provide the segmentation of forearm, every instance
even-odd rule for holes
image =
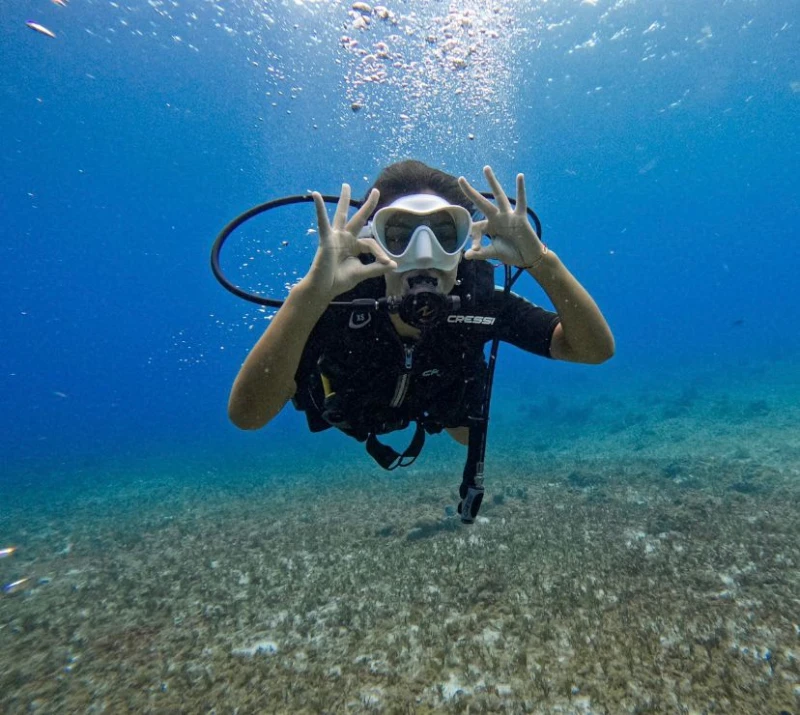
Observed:
[[[228,414],[233,423],[243,429],[258,429],[268,423],[283,407],[294,394],[296,387],[294,379],[303,351],[310,334],[329,302],[314,291],[305,279],[292,289],[282,307],[278,310],[269,326],[247,357],[234,382],[229,399]]]
[[[613,335],[599,308],[589,294],[567,269],[553,251],[548,251],[539,264],[527,271],[545,291],[559,315],[566,345],[566,353],[561,358],[582,362],[597,363],[610,358],[614,353],[615,347]]]

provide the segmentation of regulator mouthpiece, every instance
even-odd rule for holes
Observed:
[[[406,323],[418,329],[425,329],[441,321],[451,312],[460,308],[460,298],[456,296],[448,296],[436,290],[437,282],[435,278],[423,275],[413,277],[408,280],[409,290],[401,299],[398,312],[401,319]]]

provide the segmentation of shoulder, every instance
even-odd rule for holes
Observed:
[[[502,287],[496,286],[493,296],[493,302],[503,314],[504,319],[509,320],[515,320],[537,318],[548,320],[558,315],[536,304],[519,294],[511,291],[506,295]]]
[[[502,288],[496,288],[493,297],[493,310],[497,317],[497,328],[500,339],[524,350],[545,357],[551,357],[550,348],[553,335],[560,323],[560,318],[557,313],[537,305],[513,291],[505,294]]]

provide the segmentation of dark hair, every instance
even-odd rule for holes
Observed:
[[[380,192],[380,198],[376,210],[388,205],[403,196],[416,193],[431,192],[446,199],[452,204],[462,206],[472,213],[476,208],[462,191],[456,177],[416,160],[405,160],[390,165],[384,168],[365,197],[367,199],[372,188],[377,188]]]

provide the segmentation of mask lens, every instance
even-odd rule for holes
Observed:
[[[411,237],[416,229],[420,224],[420,217],[408,213],[397,211],[388,217],[383,228],[383,236],[385,247],[392,255],[398,256],[402,254],[408,246]]]
[[[413,234],[418,227],[423,226],[429,227],[444,251],[448,253],[454,253],[460,248],[464,237],[459,237],[459,233],[454,216],[448,211],[443,210],[421,216],[402,211],[395,212],[387,218],[383,228],[385,247],[392,255],[399,256],[405,251]]]

